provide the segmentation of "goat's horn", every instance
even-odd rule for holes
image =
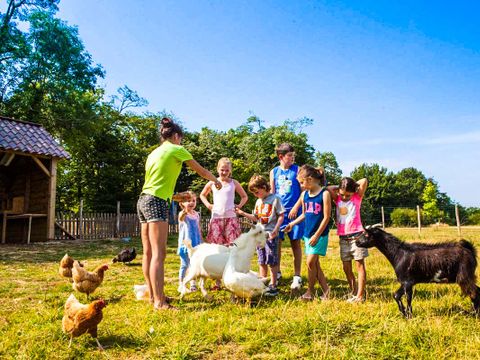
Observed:
[[[378,223],[373,225],[372,224],[371,228],[378,228],[383,227],[383,224],[382,223]]]

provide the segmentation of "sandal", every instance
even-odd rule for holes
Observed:
[[[305,301],[305,302],[309,301],[313,301],[313,296],[309,295],[307,295],[306,293],[304,294],[299,298],[301,301]]]
[[[328,300],[330,296],[330,289],[328,289],[325,293],[324,292],[322,296],[320,296],[320,298],[323,302],[324,301]]]
[[[157,310],[164,310],[179,311],[179,309],[178,308],[173,306],[168,303],[164,304],[166,305],[158,306],[154,306],[154,309]]]

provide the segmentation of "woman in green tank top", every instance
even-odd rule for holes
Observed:
[[[145,169],[145,182],[136,207],[141,224],[141,234],[143,250],[143,256],[142,267],[145,280],[149,290],[151,302],[156,309],[172,309],[173,307],[169,304],[164,292],[164,263],[166,255],[166,248],[168,233],[168,209],[170,200],[185,201],[181,194],[177,196],[173,195],[175,185],[181,170],[183,162],[203,178],[215,182],[215,186],[220,190],[221,184],[212,173],[201,166],[184,147],[180,145],[183,137],[183,131],[181,127],[168,118],[161,119],[160,135],[161,145],[148,156]]]

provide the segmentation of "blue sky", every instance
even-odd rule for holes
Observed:
[[[296,119],[306,116],[314,119],[314,125],[308,128],[309,140],[319,151],[333,151],[345,175],[362,163],[378,163],[393,171],[412,166],[438,181],[441,190],[465,206],[480,206],[480,192],[474,187],[480,177],[480,24],[477,19],[480,5],[470,1],[448,2],[442,1],[185,1],[64,0],[60,4],[59,17],[78,27],[86,48],[106,70],[106,77],[101,83],[112,95],[119,86],[127,85],[149,101],[148,111],[171,111],[184,122],[189,130],[198,130],[204,126],[221,130],[239,126],[252,112],[270,124],[280,124],[286,119]]]

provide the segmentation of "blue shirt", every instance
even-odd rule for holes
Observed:
[[[183,242],[186,239],[190,239],[193,248],[201,243],[201,238],[199,222],[199,217],[198,212],[193,215],[187,214],[184,220],[179,222],[179,226],[178,247],[177,254],[188,254],[187,248]]]
[[[308,191],[305,191],[303,200],[305,207],[305,223],[304,236],[309,238],[312,237],[319,227],[321,223],[324,218],[323,199],[323,194],[326,188],[323,188],[318,194],[312,197],[310,196]],[[322,233],[321,236],[327,235],[329,231],[329,227],[328,224]]]
[[[289,169],[282,169],[279,165],[273,169],[273,175],[275,187],[275,193],[279,196],[281,200],[283,205],[288,213],[290,209],[294,206],[301,194],[301,188],[299,183],[297,179],[298,169],[297,165],[293,164]]]

